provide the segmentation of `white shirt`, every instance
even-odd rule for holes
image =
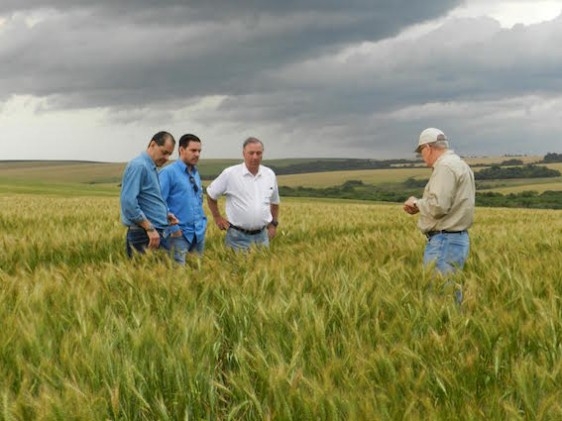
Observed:
[[[226,215],[229,222],[239,227],[250,230],[259,229],[269,224],[272,220],[271,209],[271,204],[279,204],[280,201],[275,173],[270,168],[260,165],[255,177],[243,163],[226,168],[206,189],[207,194],[211,199],[216,200],[222,195],[226,195]]]

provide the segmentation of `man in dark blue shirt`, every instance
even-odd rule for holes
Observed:
[[[180,231],[181,235],[170,237],[170,246],[175,260],[181,264],[185,264],[186,256],[188,252],[195,252],[201,255],[204,249],[207,220],[203,208],[203,190],[200,175],[196,167],[201,153],[201,140],[193,134],[185,134],[180,138],[178,147],[179,159],[166,167],[160,172],[160,183],[163,197],[168,207],[169,211],[176,215],[179,221],[179,225],[172,228],[172,231]]]
[[[128,227],[126,238],[127,255],[131,258],[134,252],[143,253],[147,248],[152,249],[162,248],[169,249],[167,238],[170,234],[170,227],[177,223],[175,216],[169,212],[161,193],[157,169],[167,162],[175,147],[175,139],[170,133],[162,131],[155,134],[148,144],[147,150],[129,162],[124,171],[122,181],[120,201],[121,205],[121,219],[123,224]]]

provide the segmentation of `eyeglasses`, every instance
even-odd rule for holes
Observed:
[[[189,180],[193,187],[194,193],[198,193],[199,189],[198,185],[197,185],[193,176],[189,176]]]

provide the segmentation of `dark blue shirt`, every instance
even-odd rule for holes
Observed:
[[[170,212],[174,214],[179,220],[179,227],[182,231],[186,239],[191,243],[195,236],[198,242],[204,238],[207,225],[207,219],[204,213],[203,206],[203,190],[199,173],[196,167],[192,167],[191,174],[188,170],[188,166],[179,159],[178,160],[162,169],[160,173],[160,182],[162,195],[168,206]],[[170,232],[174,232],[174,227],[172,227]]]
[[[121,206],[121,219],[123,224],[127,226],[133,226],[146,219],[151,222],[154,227],[158,229],[166,229],[168,226],[167,214],[168,214],[167,206],[162,196],[158,176],[158,172],[155,164],[148,153],[144,152],[129,162],[124,171],[123,175],[120,200]]]

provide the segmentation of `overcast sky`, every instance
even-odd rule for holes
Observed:
[[[562,153],[562,0],[346,0],[96,0],[0,0],[0,159],[71,159],[124,162],[144,150],[153,133],[168,129],[176,138],[191,131],[203,140],[203,158],[240,158],[242,141],[251,134],[265,142],[265,158],[314,157],[413,158],[419,132],[428,127],[439,127],[449,136],[453,149],[463,155],[485,155]]]

